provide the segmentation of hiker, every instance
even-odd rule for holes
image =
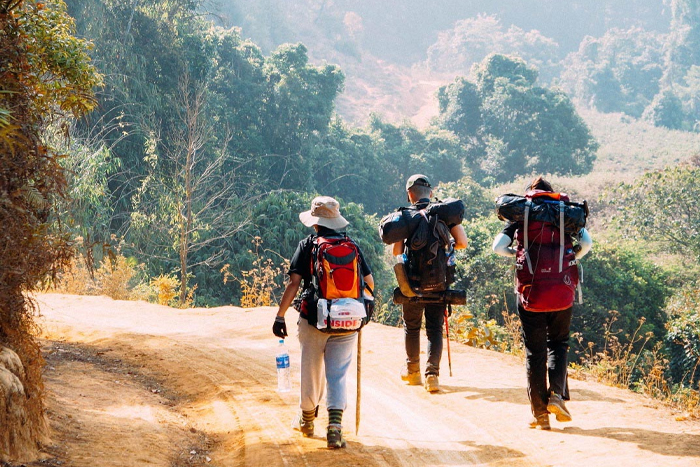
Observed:
[[[420,369],[420,333],[423,317],[425,315],[425,327],[428,340],[427,357],[427,362],[425,370],[425,389],[431,393],[439,391],[439,373],[443,342],[443,330],[446,308],[446,303],[428,303],[412,302],[402,304],[402,313],[405,335],[404,339],[406,354],[406,364],[401,373],[401,379],[411,385],[421,385],[422,381]],[[414,174],[406,181],[406,189],[408,200],[412,205],[407,209],[418,211],[428,208],[432,194],[431,184],[427,176],[420,174]],[[456,222],[447,225],[453,244],[453,249],[463,249],[467,247],[468,241],[464,230],[461,224],[462,211]],[[410,238],[393,243],[392,251],[394,256],[402,258],[409,249]],[[447,289],[448,283],[444,283],[442,290]],[[407,256],[409,262],[411,257]]]
[[[273,327],[273,335],[283,338],[287,336],[285,313],[292,303],[303,282],[301,300],[297,301],[300,314],[298,321],[298,336],[301,347],[301,372],[300,405],[301,413],[294,427],[307,437],[314,437],[314,420],[318,415],[319,404],[327,385],[326,405],[328,410],[327,446],[332,449],[345,447],[346,443],[342,433],[342,416],[347,404],[346,380],[357,338],[357,331],[336,330],[330,333],[318,322],[318,303],[323,292],[329,296],[332,284],[324,282],[333,277],[333,269],[319,280],[319,245],[336,244],[356,252],[354,261],[343,266],[345,270],[354,263],[357,270],[354,277],[346,275],[350,280],[358,282],[355,294],[362,293],[364,284],[372,289],[374,285],[371,270],[359,249],[345,234],[344,230],[349,223],[340,213],[338,201],[331,197],[321,196],[313,199],[310,210],[299,214],[299,218],[305,226],[314,228],[315,233],[300,241],[290,263],[288,274],[289,278],[279,306]],[[336,279],[342,276],[342,271],[336,272]]]
[[[564,401],[569,399],[567,375],[569,333],[576,287],[578,283],[578,260],[588,253],[592,245],[591,237],[584,227],[572,233],[566,233],[564,229],[565,222],[559,221],[560,227],[551,222],[537,222],[528,210],[534,206],[549,202],[555,216],[561,215],[563,220],[566,195],[554,192],[551,184],[540,176],[534,179],[527,187],[523,204],[528,203],[523,220],[516,222],[510,221],[493,242],[493,250],[496,254],[507,257],[516,257],[516,267],[518,310],[526,356],[527,389],[533,417],[529,425],[533,429],[550,430],[549,413],[554,414],[560,423],[572,420]],[[514,239],[518,239],[516,248],[510,247]]]

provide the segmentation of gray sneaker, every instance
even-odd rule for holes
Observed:
[[[547,408],[548,412],[555,415],[558,422],[568,422],[572,420],[571,414],[570,414],[565,405],[564,401],[561,396],[553,392],[552,392],[549,398]]]
[[[431,374],[426,376],[425,385],[425,389],[430,393],[434,393],[439,391],[440,390],[438,377],[439,376]]]

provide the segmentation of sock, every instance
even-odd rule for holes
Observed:
[[[343,410],[339,409],[330,409],[328,410],[329,416],[329,425],[341,425],[342,422]]]
[[[317,410],[313,410],[307,411],[303,410],[302,413],[302,419],[305,424],[311,422],[315,419],[316,411]]]

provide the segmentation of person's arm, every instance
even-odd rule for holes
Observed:
[[[272,329],[273,334],[278,337],[284,339],[288,335],[284,316],[287,310],[292,303],[297,293],[301,283],[302,276],[296,273],[289,273],[289,280],[287,283],[281,300],[279,306]]]
[[[392,249],[392,252],[393,256],[397,256],[403,254],[404,252],[404,241],[394,242]]]
[[[510,247],[513,239],[504,233],[499,233],[494,240],[492,247],[493,251],[497,254],[501,256],[508,257],[512,257],[516,256],[516,249]]]
[[[450,233],[455,241],[454,245],[454,249],[463,249],[467,248],[468,244],[468,239],[463,227],[461,224],[457,224],[450,229]]]
[[[278,316],[283,318],[287,310],[292,303],[298,292],[302,280],[302,276],[296,273],[291,273],[278,308],[277,315]]]
[[[582,228],[579,234],[579,245],[581,248],[575,255],[576,259],[580,259],[584,256],[591,250],[593,242],[591,236],[585,228]]]
[[[372,274],[370,274],[365,276],[364,277],[364,281],[367,286],[369,286],[370,289],[374,290],[374,280]]]

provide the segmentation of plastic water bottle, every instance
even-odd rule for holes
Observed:
[[[278,383],[277,388],[278,392],[287,392],[291,391],[290,370],[290,363],[289,354],[285,345],[284,339],[280,339],[276,356],[277,377]]]

